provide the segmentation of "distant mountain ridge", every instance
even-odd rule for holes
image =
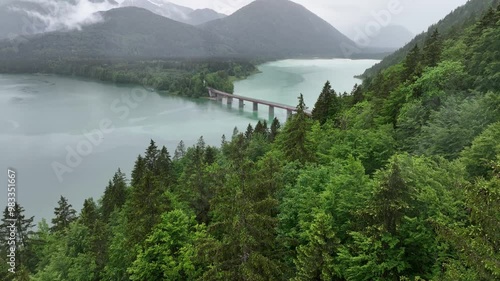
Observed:
[[[100,13],[104,21],[92,25],[86,26],[81,31],[53,32],[33,36],[26,42],[20,42],[16,51],[12,49],[9,42],[0,45],[0,57],[61,58],[141,58],[210,57],[232,52],[231,48],[227,47],[216,35],[198,29],[190,25],[178,22],[155,14],[145,9],[134,7],[123,7]]]
[[[63,32],[52,32],[29,37],[14,49],[9,42],[0,43],[0,57],[39,58],[64,57],[79,58],[163,58],[217,57],[234,57],[264,59],[273,59],[299,57],[345,57],[345,46],[354,46],[356,44],[328,23],[299,4],[286,0],[257,0],[239,10],[230,16],[210,21],[197,27],[179,22],[156,14],[147,9],[134,7],[122,7],[99,13],[102,21],[91,25],[87,25],[78,30]],[[197,15],[206,14],[208,10],[195,10],[189,13]],[[179,6],[178,10],[181,14],[191,11]]]
[[[121,7],[126,7],[131,6],[143,8],[148,10],[156,14],[181,22],[193,25],[197,25],[205,23],[214,20],[226,17],[226,15],[222,14],[210,9],[200,9],[196,10],[186,7],[175,4],[167,1],[159,0],[125,0],[121,5]]]

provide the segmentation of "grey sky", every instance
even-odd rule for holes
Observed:
[[[387,10],[387,6],[392,2],[399,3],[401,12],[392,16],[390,24],[398,24],[406,27],[415,34],[417,34],[427,29],[427,27],[441,19],[456,8],[466,3],[468,0],[292,0],[302,5],[317,14],[347,35],[352,36],[356,36],[356,28],[365,28],[368,23],[374,19],[372,13],[377,13],[383,10]],[[177,4],[194,8],[210,8],[228,14],[233,12],[251,2],[253,0],[168,0]]]

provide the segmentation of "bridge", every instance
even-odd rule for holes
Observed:
[[[239,108],[243,109],[245,105],[245,102],[249,102],[253,104],[253,111],[257,113],[259,104],[264,105],[269,107],[269,117],[270,119],[274,118],[274,112],[275,108],[283,109],[287,111],[287,118],[291,117],[293,113],[297,111],[296,107],[274,102],[258,99],[237,95],[232,94],[224,92],[208,87],[207,87],[210,97],[211,98],[217,101],[222,102],[224,98],[226,98],[227,104],[230,105],[233,103],[233,99],[239,99]],[[312,112],[309,110],[304,110],[305,114],[311,116]]]

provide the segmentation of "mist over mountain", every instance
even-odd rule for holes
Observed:
[[[182,6],[169,2],[161,0],[126,0],[120,5],[123,7],[131,6],[143,8],[148,10],[156,14],[181,22],[189,24],[194,25],[202,24],[209,21],[222,18],[226,16],[215,11],[210,9],[202,9],[194,10],[190,8]]]
[[[377,48],[384,48],[397,49],[403,46],[412,40],[416,36],[406,28],[400,25],[390,25],[388,26],[382,27],[378,34],[374,37],[370,38],[369,42],[368,47]]]
[[[347,46],[356,46],[352,41],[328,23],[299,4],[286,0],[256,0],[225,18],[209,22],[200,27],[206,30],[224,36],[227,44],[233,47],[237,53],[248,56],[271,57],[329,56],[344,57],[345,53],[343,49]]]
[[[18,0],[14,1],[6,1],[0,7],[0,39],[10,38],[11,40],[17,36],[28,36],[34,34],[53,31],[80,29],[84,26],[98,22],[102,20],[98,12],[108,10],[117,7],[118,3],[113,0],[70,0],[66,1],[52,0]]]
[[[66,32],[60,31],[41,34],[29,38],[26,42],[21,42],[15,50],[8,41],[0,45],[0,57],[47,58],[73,58],[77,57],[94,58],[162,58],[185,57],[208,57],[232,53],[231,49],[223,44],[216,35],[196,28],[190,25],[178,22],[155,14],[145,9],[133,7],[122,7],[99,13],[103,20],[95,24],[85,26],[80,30]]]
[[[353,42],[329,24],[302,6],[287,0],[257,0],[228,17],[211,21],[197,27],[182,23],[156,14],[146,9],[134,7],[123,7],[104,12],[95,13],[93,17],[99,19],[96,23],[84,25],[75,30],[51,32],[30,37],[14,48],[8,42],[0,45],[0,56],[43,57],[75,57],[98,58],[112,57],[133,58],[214,57],[272,58],[307,57],[344,57],[345,46],[356,46]],[[188,12],[194,14],[199,21],[203,21],[203,15],[219,16],[207,10],[197,10],[189,12],[189,8],[178,6],[168,6],[175,7],[178,16]]]

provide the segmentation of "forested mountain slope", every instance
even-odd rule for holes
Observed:
[[[59,58],[63,59],[80,58],[164,58],[209,57],[232,54],[231,49],[218,39],[217,35],[196,28],[190,25],[178,22],[155,14],[144,9],[133,7],[125,7],[102,12],[103,21],[95,24],[84,26],[82,30],[66,31],[46,33],[30,37],[15,44],[9,41],[0,42],[0,58],[16,58],[20,59],[35,58]]]
[[[335,93],[335,85],[326,83],[310,118],[304,113],[305,105],[300,94],[296,114],[283,125],[275,118],[270,125],[262,121],[222,138],[220,147],[207,146],[201,137],[197,144],[187,149],[182,141],[173,153],[151,141],[144,154],[138,157],[129,179],[120,170],[111,178],[100,200],[89,198],[78,215],[63,196],[57,204],[51,226],[43,221],[34,233],[31,220],[20,206],[16,205],[19,268],[15,275],[8,273],[5,259],[8,250],[7,239],[2,240],[0,258],[0,279],[5,280],[144,280],[307,280],[389,281],[400,280],[487,281],[500,279],[500,51],[500,6],[491,6],[478,20],[450,40],[433,31],[422,46],[414,47],[401,63],[393,65],[349,94]],[[9,214],[6,208],[0,230],[6,238]]]
[[[364,77],[373,76],[378,72],[402,61],[412,48],[417,44],[421,46],[424,42],[426,37],[430,35],[436,29],[438,29],[442,36],[448,38],[452,38],[463,30],[469,26],[474,24],[489,7],[497,5],[500,3],[498,0],[470,0],[464,5],[456,9],[443,19],[433,26],[429,27],[428,31],[418,35],[411,41],[399,50],[388,56],[381,62],[369,69],[367,69],[363,75]]]
[[[288,58],[302,56],[317,56],[346,57],[341,46],[357,46],[352,41],[328,23],[302,6],[291,1],[285,0],[257,0],[244,7],[227,17],[207,23],[201,26],[205,30],[224,36],[228,45],[232,46],[237,53],[243,56],[252,57]]]

